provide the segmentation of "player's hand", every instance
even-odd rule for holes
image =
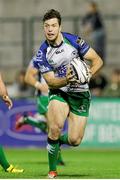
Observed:
[[[73,71],[71,66],[69,65],[67,68],[66,76],[67,82],[68,83],[80,83],[78,79],[77,81],[77,78]]]
[[[3,95],[2,98],[5,103],[8,107],[8,109],[11,109],[13,105],[12,101],[8,95]]]

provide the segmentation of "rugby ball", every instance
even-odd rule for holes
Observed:
[[[72,59],[71,64],[70,62],[71,69],[72,67],[73,72],[77,78],[77,80],[81,83],[79,84],[84,84],[89,82],[91,75],[90,74],[90,70],[87,64],[82,60],[78,57],[79,58],[76,58]]]

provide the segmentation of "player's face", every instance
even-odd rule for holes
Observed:
[[[51,18],[53,19],[46,20],[44,23],[44,32],[47,40],[51,42],[57,41],[56,40],[60,34],[61,28],[58,22],[58,19],[56,18]]]

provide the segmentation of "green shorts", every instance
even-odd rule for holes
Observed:
[[[67,93],[57,89],[58,90],[50,90],[49,95],[49,101],[53,100],[54,99],[64,102],[65,102],[69,105],[70,109],[71,112],[77,115],[82,116],[88,117],[89,113],[90,102],[91,100],[91,96],[89,91],[83,92],[67,92]]]
[[[37,99],[37,105],[38,111],[39,113],[44,115],[47,111],[48,109],[48,96],[38,96]]]

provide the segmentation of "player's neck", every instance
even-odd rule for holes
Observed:
[[[58,46],[63,42],[63,38],[62,33],[59,33],[59,34],[55,41],[52,42],[52,41],[48,43],[53,46]]]

